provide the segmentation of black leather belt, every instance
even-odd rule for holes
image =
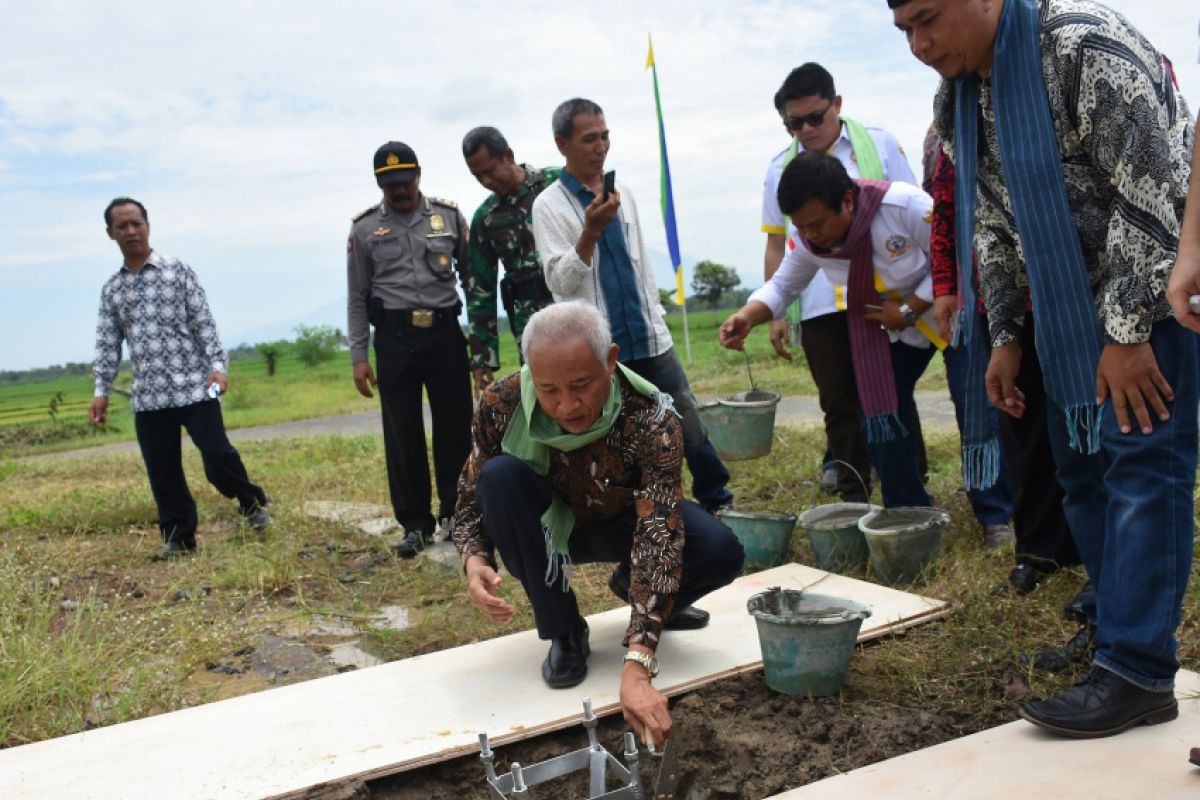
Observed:
[[[419,328],[432,328],[435,323],[458,318],[458,306],[449,308],[395,309],[384,309],[385,318],[390,322],[408,327]]]

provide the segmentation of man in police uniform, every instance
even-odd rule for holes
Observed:
[[[435,531],[422,407],[422,388],[428,395],[433,427],[435,475],[440,506],[437,520],[445,520],[452,514],[456,498],[456,482],[469,450],[472,407],[465,339],[457,320],[461,305],[454,278],[465,269],[468,226],[455,203],[425,196],[419,190],[420,170],[415,152],[405,144],[392,141],[377,149],[374,159],[374,172],[384,200],[355,216],[348,242],[348,327],[355,386],[363,396],[372,397],[371,386],[379,388],[390,496],[396,518],[406,533],[395,549],[399,556],[410,558],[429,544]],[[378,381],[368,360],[369,325],[374,326]]]
[[[533,235],[532,206],[538,195],[559,177],[560,168],[538,168],[516,163],[513,152],[499,130],[487,126],[471,129],[463,139],[462,150],[467,166],[480,185],[492,192],[473,215],[469,243],[469,269],[466,282],[467,310],[470,327],[471,366],[477,390],[481,390],[491,382],[493,374],[500,366],[496,307],[497,263],[504,262],[505,276],[499,283],[501,299],[520,353],[520,337],[531,315],[554,302],[545,282]]]

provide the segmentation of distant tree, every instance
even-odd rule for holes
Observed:
[[[289,344],[286,340],[279,340],[274,342],[269,342],[259,343],[254,346],[255,350],[262,355],[266,362],[267,372],[268,377],[274,376],[276,372],[278,358],[285,354]]]
[[[332,326],[322,325],[314,326],[300,325],[295,328],[297,336],[291,347],[305,365],[311,367],[334,357],[343,343],[344,338],[341,332]]]
[[[674,300],[675,291],[658,288],[660,302],[669,314],[675,307]]]
[[[740,283],[740,277],[734,269],[708,260],[704,260],[697,263],[693,270],[692,285],[695,296],[709,304],[710,308],[715,308],[724,293],[737,287]]]

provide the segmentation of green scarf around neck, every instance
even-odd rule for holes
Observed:
[[[504,453],[516,457],[526,464],[539,476],[545,477],[549,468],[551,449],[570,452],[602,438],[610,432],[621,411],[621,387],[617,376],[618,370],[634,390],[647,397],[656,398],[661,407],[670,405],[670,398],[662,393],[651,383],[619,363],[611,376],[611,388],[600,415],[587,431],[577,434],[566,433],[539,405],[532,376],[527,364],[520,371],[521,403],[513,415],[502,438],[501,448]],[[551,503],[541,518],[546,539],[548,562],[546,585],[552,585],[561,565],[565,577],[563,591],[569,590],[571,567],[568,542],[575,523],[574,513],[557,493],[553,493]]]

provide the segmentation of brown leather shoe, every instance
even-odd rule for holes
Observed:
[[[1200,766],[1200,746],[1191,748],[1189,762],[1197,766]]]

